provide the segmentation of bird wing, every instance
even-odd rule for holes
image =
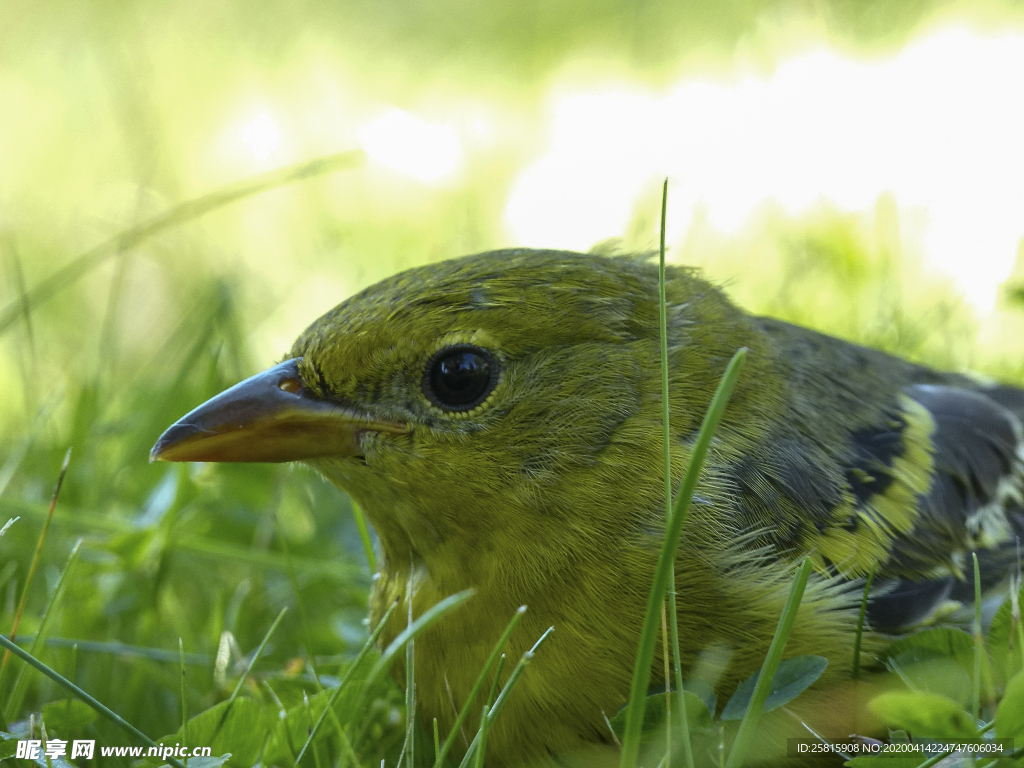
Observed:
[[[895,629],[919,623],[947,599],[973,600],[973,566],[969,553],[977,552],[983,589],[1000,583],[1017,563],[1018,541],[1024,537],[1024,391],[1010,387],[981,385],[965,377],[938,373],[884,354],[774,321],[762,321],[788,365],[785,415],[756,449],[730,471],[740,525],[748,531],[762,531],[756,542],[788,557],[810,554],[820,567],[850,579],[877,572],[869,617],[877,628]]]
[[[905,394],[927,411],[934,424],[930,437],[931,468],[929,490],[917,499],[913,529],[895,538],[886,561],[880,564],[882,573],[891,577],[871,602],[869,617],[876,626],[898,627],[916,624],[947,598],[969,603],[974,597],[974,568],[967,556],[973,551],[978,557],[982,591],[995,586],[1017,565],[1020,539],[1024,536],[1024,443],[1021,420],[1015,408],[1024,408],[1024,393],[1001,386],[995,396],[985,387],[975,389],[937,384],[918,384],[905,387]]]

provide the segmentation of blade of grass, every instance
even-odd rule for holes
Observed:
[[[369,568],[371,574],[375,573],[377,569],[376,558],[367,522],[364,514],[359,506],[354,500],[350,500],[354,520],[358,530],[362,544]]]
[[[1012,640],[1011,645],[1015,644],[1017,652],[1020,657],[1021,669],[1024,669],[1024,623],[1022,619],[1020,605],[1020,591],[1022,582],[1019,561],[1018,563],[1018,571],[1015,578],[1011,579],[1010,587]]]
[[[77,644],[71,648],[71,657],[70,672],[68,678],[72,683],[75,680],[77,671]],[[65,712],[65,720],[70,730],[71,716],[72,696],[69,694],[66,699]],[[69,738],[73,738],[74,734],[69,734]]]
[[[980,694],[983,686],[986,694],[986,701],[990,706],[994,706],[996,699],[984,635],[982,630],[981,609],[982,602],[980,572],[977,554],[972,552],[974,575],[974,586],[975,592],[973,629],[974,649],[974,676],[972,680],[972,702],[975,706],[972,715],[979,719],[981,715],[981,705]]]
[[[402,756],[408,749],[408,768],[413,768],[415,764],[415,728],[416,698],[415,675],[415,638],[411,637],[405,647],[406,657],[406,711],[407,725],[405,739],[397,765],[401,768]],[[414,590],[411,571],[406,594],[410,596],[407,605],[407,628],[411,626],[413,621],[412,597]]]
[[[14,476],[26,455],[34,436],[31,431],[21,438],[15,445],[8,455],[0,469],[0,496],[4,493],[10,481]]]
[[[489,708],[493,704],[497,690],[500,677],[507,656],[503,653],[500,657],[497,665],[491,687],[487,697],[486,702]]]
[[[770,691],[773,680],[794,623],[812,567],[812,560],[808,557],[803,560],[793,582],[779,622],[760,672],[750,701],[741,722],[726,762],[726,768],[739,768],[750,744],[754,737],[754,731]]]
[[[488,716],[490,708],[486,703],[482,708],[481,721],[481,725],[479,733],[479,746],[476,752],[475,768],[483,768],[486,750],[486,741],[490,722]]]
[[[29,649],[29,653],[35,656],[39,655],[40,647],[44,642],[54,610],[63,595],[68,578],[77,560],[83,540],[79,538],[73,546],[63,570],[47,601],[41,617],[38,630]],[[5,719],[9,721],[15,718],[22,705],[27,688],[28,681],[24,666],[19,672],[15,680],[4,714]]]
[[[468,714],[472,703],[482,688],[488,674],[498,660],[512,633],[528,608],[524,605],[519,607],[494,647],[480,672],[449,733],[435,760],[435,768],[441,768],[444,760],[453,745]]]
[[[363,687],[367,690],[371,685],[392,663],[396,654],[404,647],[405,643],[442,618],[448,613],[462,605],[475,594],[476,590],[471,588],[452,595],[439,602],[426,611],[392,641],[371,670]]]
[[[248,676],[263,652],[272,635],[288,610],[286,605],[280,612],[266,633],[247,665],[245,670],[239,679],[229,698],[210,739],[211,744],[223,726]]]
[[[71,457],[71,448],[68,448],[62,464],[44,523],[33,555],[14,619],[10,633],[10,641],[14,641],[27,600],[29,592],[39,561],[41,553],[54,513],[59,495]],[[10,656],[10,651],[4,653],[0,666],[0,689],[2,689],[3,678]]]
[[[972,717],[978,718],[980,711],[981,648],[983,644],[983,639],[981,635],[981,609],[980,586],[980,574],[978,560],[976,553],[972,552],[975,596],[974,605],[974,618],[972,626],[974,643],[972,684],[971,713]]]
[[[342,758],[349,756],[355,758],[354,753],[344,728],[333,709],[326,709],[321,714],[327,713],[329,715],[342,743],[344,751]],[[312,679],[317,692],[319,693],[325,690],[313,665],[311,660],[306,660],[306,668]],[[358,766],[358,760],[354,761]]]
[[[669,634],[667,616],[667,601],[662,603],[661,612],[661,631],[663,655],[666,717],[665,722],[666,750],[661,764],[670,765],[672,749],[672,682],[669,643]]]
[[[30,304],[28,300],[27,291],[21,257],[12,234],[5,238],[7,248],[6,249],[10,256],[10,260],[23,317],[26,337],[28,343],[30,356],[34,363],[35,353],[35,335],[32,321]]]
[[[179,636],[179,660],[180,682],[181,715],[182,719],[182,738],[183,744],[187,747],[189,739],[188,736],[188,712],[186,694],[186,680],[185,657],[183,646],[183,640]]]
[[[268,681],[265,677],[261,682],[277,708],[279,719],[284,720],[287,718],[287,711],[280,699]],[[284,746],[286,747],[290,765],[294,767],[298,764],[296,759],[294,746],[290,729],[284,728]],[[257,762],[253,768],[257,768],[261,764]],[[268,732],[267,737],[268,741],[272,734]]]
[[[310,706],[308,695],[305,690],[303,692],[303,702],[307,719],[307,730],[312,727],[313,723],[312,712]],[[315,768],[323,768],[319,750],[318,749],[315,743],[312,746]]]
[[[337,170],[359,166],[365,158],[362,151],[356,150],[329,155],[255,176],[177,205],[167,211],[123,232],[78,256],[30,289],[20,298],[0,311],[0,334],[9,329],[29,309],[49,299],[113,256],[135,247],[147,239],[165,230],[182,224],[235,202],[288,184]]]
[[[44,744],[49,740],[49,735],[46,726],[45,721],[41,715],[40,720],[41,737]],[[49,754],[44,753],[45,768],[53,768],[52,760]]]
[[[470,588],[445,598],[426,611],[392,641],[384,651],[365,679],[353,711],[362,711],[366,697],[379,677],[389,668],[395,657],[403,648],[408,640],[415,637],[449,613],[462,605],[476,593],[475,588]],[[354,742],[358,744],[366,733],[369,722],[368,720]]]
[[[682,675],[681,653],[680,649],[674,568],[670,575],[668,598],[670,622],[671,643],[676,691],[677,707],[680,729],[680,739],[682,743],[684,763],[685,768],[692,768],[694,761],[687,714],[685,703],[685,690]]]
[[[658,628],[658,615],[670,581],[669,575],[674,569],[675,556],[692,497],[712,438],[720,422],[747,352],[745,347],[736,352],[728,365],[706,412],[670,516],[666,521],[666,532],[653,579],[635,663],[623,740],[621,768],[635,768],[638,759],[645,700]]]
[[[346,671],[339,684],[334,690],[328,700],[327,705],[310,732],[295,761],[299,763],[322,725],[329,712],[333,712],[333,706],[364,658],[375,645],[391,616],[397,608],[397,602],[389,607],[363,646],[353,662]]]
[[[489,729],[500,712],[522,674],[541,646],[554,631],[554,627],[549,627],[534,644],[530,649],[523,654],[495,702],[488,711],[486,727],[483,721],[458,768],[468,768],[469,762],[473,757],[475,750],[479,747],[481,738],[481,730],[485,727]]]
[[[238,696],[245,681],[256,663],[262,654],[270,638],[288,610],[287,606],[282,608],[278,615],[265,634],[262,640],[246,667],[245,671],[240,677],[229,699],[229,705],[224,712],[226,713]]]
[[[877,562],[872,568],[866,580],[864,588],[857,621],[853,652],[852,669],[852,679],[855,680],[859,679],[860,664],[860,653],[864,626],[866,617],[866,613],[870,591],[877,567]]]
[[[112,722],[118,727],[151,747],[160,747],[157,743],[83,690],[69,681],[44,663],[37,659],[4,636],[0,634],[0,644],[7,650],[27,663],[76,696],[89,706]],[[173,758],[167,757],[168,762],[176,768],[186,768],[181,762]]]
[[[64,648],[76,648],[82,651],[142,658],[154,661],[165,662],[176,662],[180,658],[176,651],[128,645],[116,641],[108,642],[80,640],[72,638],[49,637],[44,640],[45,647]],[[190,653],[184,653],[185,664],[197,666],[210,666],[213,662],[210,657],[204,654]],[[34,642],[36,635],[19,635],[14,641],[20,645]]]
[[[670,410],[668,383],[667,302],[666,293],[666,231],[668,178],[663,183],[659,238],[659,328],[661,363],[663,435],[663,452],[666,510],[666,520],[672,512]],[[684,767],[689,768],[693,765],[692,746],[689,733],[682,676],[676,597],[675,574],[673,567],[669,575],[668,596],[672,657],[679,714],[680,734],[684,755]],[[671,752],[671,716],[668,735]],[[667,763],[671,765],[670,754]]]
[[[23,308],[23,316],[27,355],[21,354],[17,355],[22,382],[22,390],[27,414],[31,414],[36,408],[38,369],[36,344],[30,305],[27,299],[27,292],[22,262],[15,238],[12,234],[4,238],[19,299]],[[24,436],[21,442],[27,444],[32,437],[31,433]],[[0,494],[6,482],[0,479]]]

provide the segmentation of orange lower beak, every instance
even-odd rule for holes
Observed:
[[[204,403],[180,419],[165,431],[151,450],[150,460],[220,462],[283,462],[330,456],[355,456],[361,453],[360,436],[365,432],[407,433],[408,424],[380,421],[346,407],[310,396],[306,390],[298,371],[299,358],[283,362],[232,387]]]

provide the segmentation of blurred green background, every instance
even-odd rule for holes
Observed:
[[[520,245],[643,250],[656,244],[659,179],[670,176],[670,259],[702,266],[744,306],[945,367],[1024,382],[1024,327],[1016,262],[1024,227],[1020,188],[997,186],[1024,174],[1007,107],[1020,100],[1024,13],[1019,3],[875,2],[868,0],[697,2],[339,2],[70,3],[0,0],[0,404],[0,522],[20,517],[0,540],[0,629],[9,633],[24,595],[18,637],[32,641],[75,541],[84,542],[40,638],[40,657],[154,737],[180,727],[178,638],[188,654],[187,707],[191,715],[225,698],[280,608],[290,607],[244,694],[289,710],[317,687],[312,671],[335,677],[361,647],[369,572],[346,498],[303,468],[149,465],[147,452],[163,428],[206,397],[276,361],[306,324],[350,294],[402,268],[485,249]],[[927,190],[952,188],[966,197],[905,193],[882,172],[844,204],[849,155],[861,120],[880,136],[896,135],[910,148],[947,122],[913,105],[915,84],[865,115],[857,71],[888,80],[885,68],[922,40],[968,52],[926,85],[948,114],[981,114],[998,135],[952,134],[930,158],[951,170]],[[205,210],[121,247],[115,239],[193,199],[276,169],[361,147],[367,160]],[[834,119],[816,134],[835,137],[809,159],[780,153],[781,165],[754,178],[750,169],[786,143],[757,145],[761,114],[787,135],[826,97]],[[25,734],[30,716],[64,695],[13,661],[0,679],[0,726]],[[401,742],[401,695],[394,686],[380,688],[359,753],[378,762]],[[774,102],[788,63],[817,52],[852,78]],[[764,102],[750,112],[690,113],[696,124],[744,128],[721,145],[711,133],[675,131],[670,104],[743,104],[748,92]],[[66,449],[74,451],[31,589],[24,584]],[[56,722],[51,730],[126,744],[105,722]],[[935,231],[958,248],[993,230],[1000,238],[945,262],[935,256]],[[789,177],[810,178],[790,205],[772,191]],[[732,198],[750,199],[727,227],[715,213]],[[687,83],[703,83],[719,101],[686,101]]]

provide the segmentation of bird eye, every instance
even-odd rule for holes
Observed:
[[[456,346],[442,349],[433,356],[427,365],[423,385],[424,394],[435,405],[445,410],[458,412],[470,410],[485,400],[497,383],[498,365],[492,354],[486,350],[471,346]]]

